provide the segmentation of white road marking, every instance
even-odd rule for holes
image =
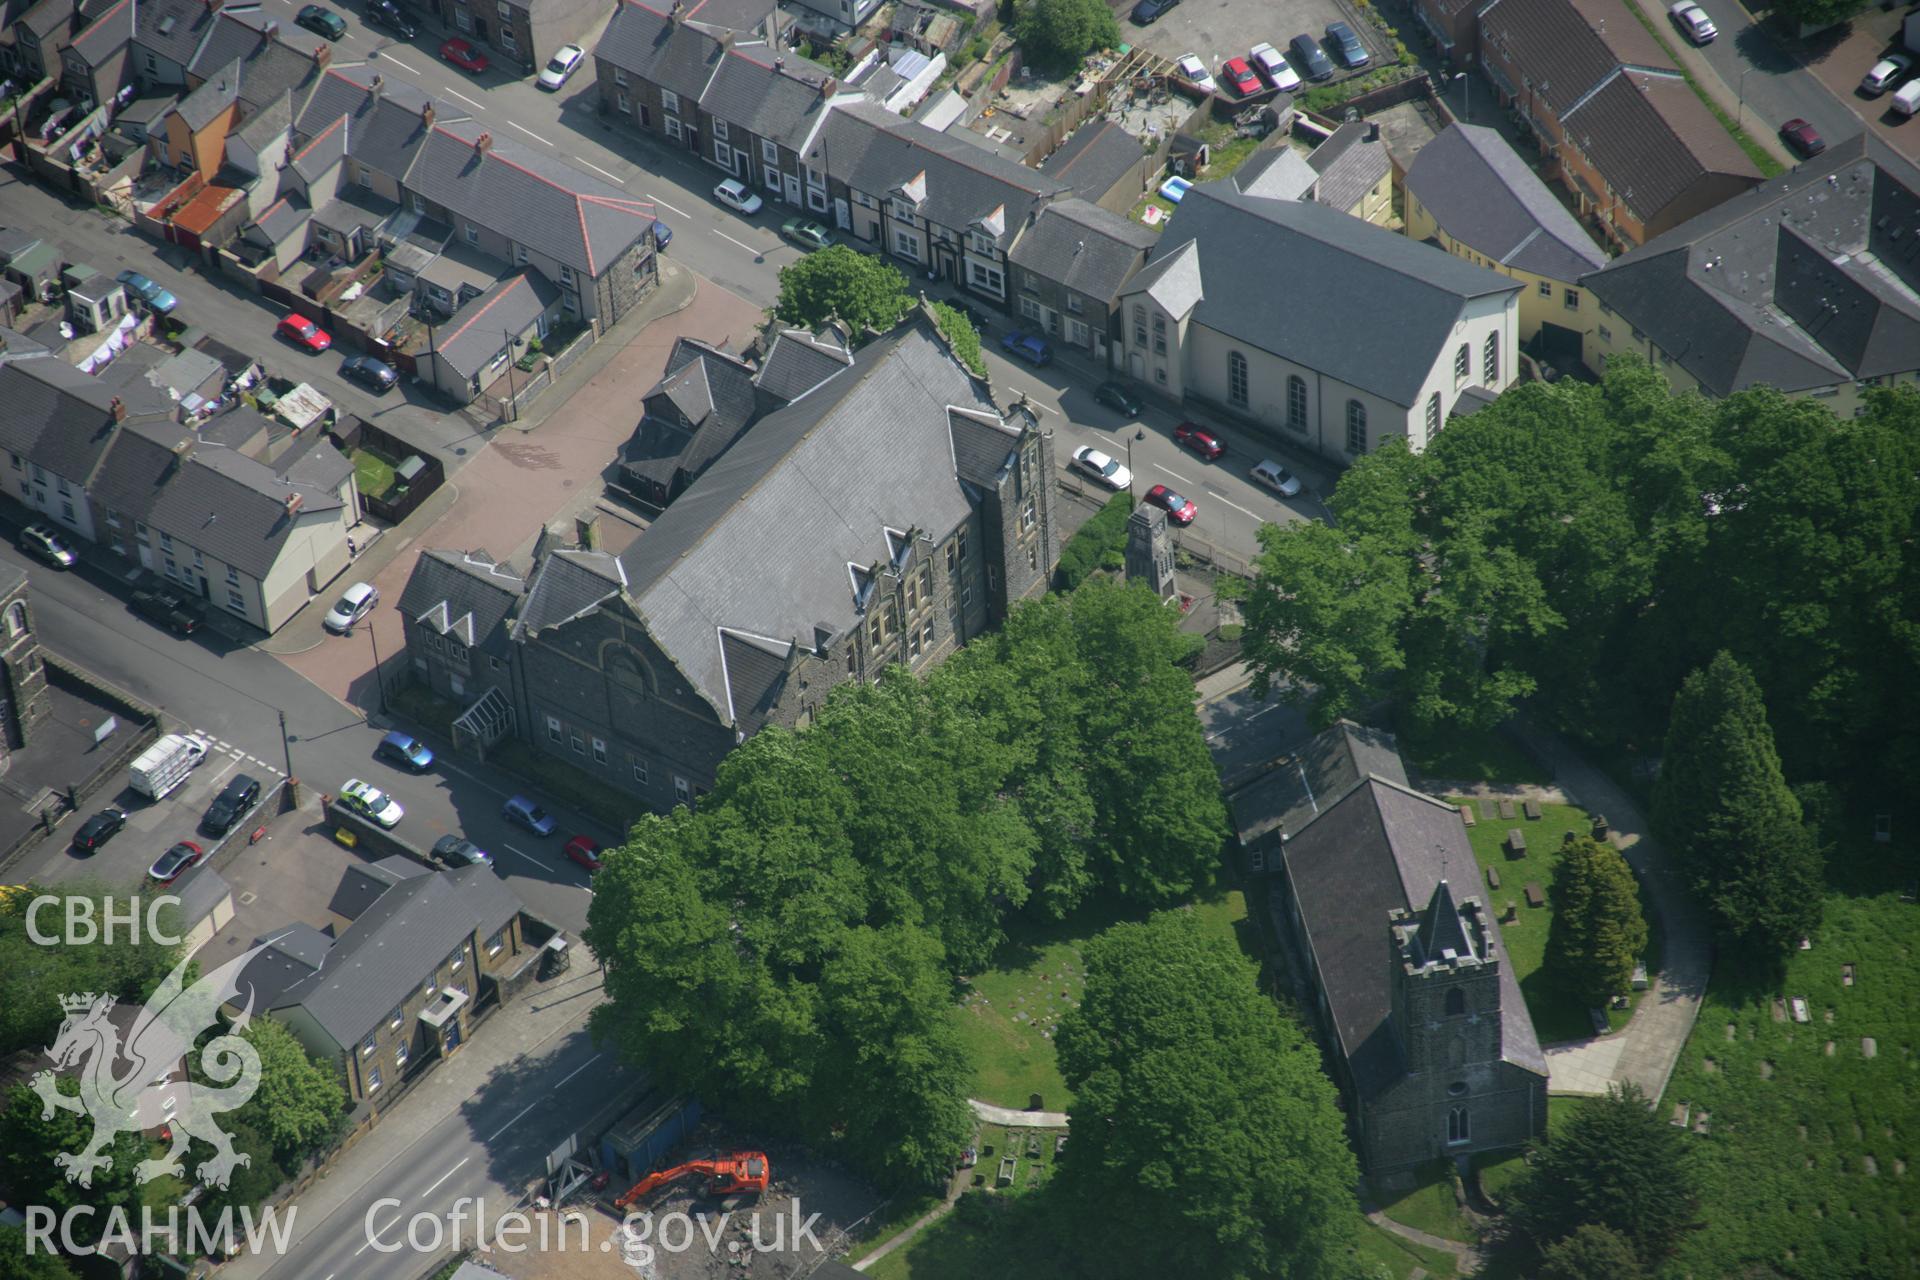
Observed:
[[[377,1242],[379,1237],[388,1229],[399,1223],[401,1215],[397,1214],[385,1226],[376,1231],[369,1231],[368,1238],[354,1254],[356,1258]]]
[[[1217,493],[1212,493],[1211,496],[1227,506],[1258,521],[1269,522],[1269,518],[1255,513],[1223,496]]]
[[[465,1157],[451,1168],[423,1192],[420,1198],[424,1199],[429,1196],[443,1183],[469,1161],[470,1157]]]
[[[756,249],[722,232],[716,231],[719,236],[758,258],[764,256],[764,251]]]
[[[496,1140],[528,1113],[540,1104],[540,1102],[531,1103],[486,1140],[489,1144]],[[597,1061],[601,1054],[596,1054],[548,1090],[549,1093],[556,1092],[573,1078]]]
[[[415,68],[401,60],[381,51],[379,56],[386,61],[403,70],[413,74],[420,74],[417,68]]]
[[[553,145],[550,141],[526,128],[517,124],[517,122],[509,121],[509,126],[515,128],[524,134],[546,145]]]
[[[1167,467],[1157,463],[1152,463],[1151,465],[1165,473],[1181,483],[1191,485],[1192,481]]]
[[[447,92],[452,96],[460,99],[476,109],[484,109],[481,104],[454,90],[448,89]]]
[[[1048,406],[1021,388],[1008,384],[1008,390],[1018,396],[1026,396],[1030,405],[1047,413],[1058,413],[1058,410]]]
[[[689,215],[664,201],[651,193],[645,193],[645,198],[655,204],[666,209],[678,216],[685,217]]]
[[[616,183],[624,185],[624,180],[599,167],[579,157],[573,157],[578,163],[595,171]]]

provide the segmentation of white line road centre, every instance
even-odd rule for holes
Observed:
[[[578,157],[573,158],[580,164],[589,168],[616,183],[624,185],[624,180],[602,168]]]
[[[524,134],[546,145],[552,146],[550,141],[513,121],[509,121],[509,126],[515,128]]]
[[[645,198],[660,207],[664,208],[678,216],[684,217],[689,216],[683,211],[678,209],[665,201],[650,193],[646,193]]]
[[[483,105],[454,90],[448,89],[447,92],[452,96],[460,99],[476,109],[484,109]]]
[[[764,251],[756,249],[728,235],[724,232],[716,231],[716,235],[758,258],[764,256]]]

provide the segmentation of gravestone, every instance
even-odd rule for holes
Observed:
[[[1500,817],[1504,820],[1512,820],[1515,816],[1515,807],[1512,800],[1503,798],[1499,802],[1499,809]]]
[[[1523,831],[1519,828],[1509,828],[1505,844],[1507,855],[1510,859],[1524,858],[1528,849]]]
[[[1525,887],[1524,892],[1528,905],[1533,908],[1542,908],[1545,904],[1545,898],[1541,887],[1538,882],[1529,882]]]

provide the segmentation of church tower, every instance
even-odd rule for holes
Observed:
[[[1391,912],[1393,1018],[1408,1074],[1433,1111],[1436,1127],[1444,1126],[1446,1146],[1472,1143],[1471,1099],[1489,1088],[1502,1057],[1500,959],[1488,929],[1482,902],[1471,897],[1456,903],[1446,879],[1438,882],[1426,907],[1417,913],[1401,909]]]

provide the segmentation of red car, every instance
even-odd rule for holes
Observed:
[[[1222,66],[1222,79],[1231,86],[1238,95],[1245,98],[1262,92],[1263,86],[1245,58],[1235,57],[1226,61]]]
[[[489,63],[486,55],[478,50],[465,39],[454,37],[444,42],[440,48],[440,56],[454,65],[471,73],[481,73],[487,70]]]
[[[1207,461],[1215,461],[1225,454],[1226,448],[1213,434],[1191,422],[1183,422],[1174,429],[1174,440]]]
[[[1820,135],[1808,121],[1800,118],[1793,118],[1781,125],[1780,135],[1787,144],[1806,158],[1810,158],[1826,150],[1826,144]]]
[[[330,350],[331,338],[312,321],[298,314],[289,314],[281,319],[276,326],[276,333],[280,336],[310,352],[318,353]]]
[[[566,857],[590,871],[598,871],[602,865],[600,857],[601,847],[597,842],[585,835],[576,835],[565,844],[563,851]]]
[[[1162,484],[1157,484],[1146,493],[1144,501],[1167,510],[1171,522],[1183,526],[1191,524],[1197,514],[1197,507],[1193,502]]]

